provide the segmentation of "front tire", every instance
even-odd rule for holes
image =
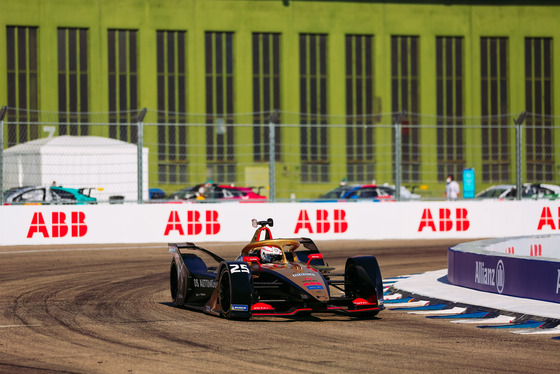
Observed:
[[[220,306],[222,314],[225,318],[231,318],[231,296],[232,292],[231,285],[231,277],[229,271],[224,267],[220,273],[219,284],[220,289],[219,290],[219,296]]]
[[[229,319],[247,319],[251,317],[251,310],[253,290],[252,283],[252,275],[246,262],[230,262],[223,263],[219,270],[218,301],[222,317]]]
[[[345,289],[346,297],[354,299],[362,298],[371,303],[376,303],[379,307],[379,301],[383,296],[383,289],[382,278],[376,258],[373,256],[361,256],[347,259],[345,270]],[[375,316],[379,311],[370,312],[364,312],[359,315],[366,318]]]

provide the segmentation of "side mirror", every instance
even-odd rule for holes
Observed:
[[[308,267],[311,261],[311,260],[316,259],[322,259],[323,257],[324,256],[320,253],[316,253],[308,255],[308,260],[307,265]]]
[[[259,270],[262,270],[262,268],[259,257],[255,256],[243,256],[243,258],[242,258],[244,262],[252,263],[256,262],[259,266]]]

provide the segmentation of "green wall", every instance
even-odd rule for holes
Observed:
[[[345,115],[344,34],[375,34],[375,95],[380,97],[382,113],[391,113],[391,64],[390,41],[392,35],[417,35],[420,39],[420,112],[429,115],[436,114],[435,45],[436,36],[464,36],[464,116],[480,116],[480,36],[504,36],[509,38],[509,111],[515,113],[524,112],[524,37],[553,37],[553,46],[560,41],[560,6],[531,6],[532,2],[510,2],[529,4],[496,6],[476,5],[453,5],[454,1],[433,2],[429,4],[367,1],[307,1],[175,0],[0,0],[0,51],[6,51],[6,26],[39,26],[39,71],[40,110],[57,111],[57,27],[80,27],[89,29],[90,67],[90,110],[94,112],[108,111],[107,29],[139,29],[139,106],[157,109],[156,70],[156,30],[186,30],[188,51],[188,113],[205,113],[204,50],[204,32],[209,31],[234,31],[235,59],[235,113],[252,113],[251,56],[251,33],[256,32],[281,32],[282,111],[299,112],[299,64],[298,34],[303,33],[328,33],[329,100],[329,115]],[[553,48],[554,76],[554,108],[560,108],[559,48]],[[0,105],[7,104],[6,56],[0,58]],[[421,141],[434,143],[436,137],[434,128],[426,128],[421,133]],[[333,146],[344,145],[343,131],[335,129],[330,141]],[[480,130],[468,130],[465,142],[479,144]],[[477,150],[471,150],[467,156],[473,165],[479,165],[481,160]],[[288,158],[286,163],[299,162],[295,146]],[[421,157],[429,164],[435,162],[435,154],[428,152]],[[299,132],[285,129],[287,137],[298,138]],[[247,130],[239,130],[238,141],[251,133]],[[390,142],[390,137],[377,137],[379,143]],[[314,191],[318,186],[306,185],[299,188]],[[146,135],[155,137],[154,129],[147,129]],[[337,176],[330,181],[337,184]]]

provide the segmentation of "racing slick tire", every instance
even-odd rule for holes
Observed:
[[[189,272],[187,267],[185,265],[184,270],[187,274],[182,275],[176,262],[175,259],[172,260],[170,271],[170,287],[172,302],[174,306],[182,306],[187,299],[188,295],[186,295],[187,289],[187,281],[189,277]]]
[[[246,262],[228,262],[221,265],[219,273],[219,301],[222,317],[229,319],[249,319],[251,316],[252,292],[252,274]]]
[[[347,259],[345,267],[345,292],[347,297],[356,298],[362,298],[370,301],[375,296],[376,302],[383,297],[383,287],[382,278],[378,263],[374,256],[358,256]],[[368,317],[376,315],[379,312],[364,312],[362,317]]]

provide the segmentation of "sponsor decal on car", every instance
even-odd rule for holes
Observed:
[[[238,311],[248,311],[248,305],[238,304],[232,304],[231,306],[231,310]]]
[[[321,284],[317,283],[318,284],[314,284],[306,285],[307,289],[311,290],[324,289],[324,288]]]
[[[307,273],[296,273],[292,274],[293,277],[304,276],[313,276],[314,278],[315,274],[314,273],[310,273],[306,272]]]
[[[217,287],[217,282],[216,280],[208,279],[198,279],[194,278],[193,280],[195,287],[207,288],[211,288],[213,289]]]

